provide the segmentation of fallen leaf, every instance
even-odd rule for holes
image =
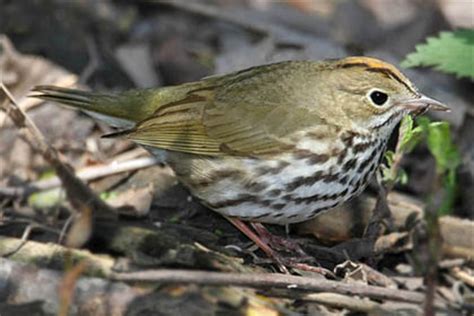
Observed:
[[[58,85],[66,87],[70,87],[75,85],[78,79],[76,75],[42,57],[21,54],[20,52],[16,51],[13,45],[6,35],[0,35],[0,79],[16,98],[20,108],[26,111],[44,102],[34,98],[28,98],[27,95],[33,86],[38,85]],[[0,123],[5,120],[5,113],[0,113]]]
[[[144,187],[138,188],[130,188],[125,191],[116,194],[111,198],[107,200],[108,204],[114,207],[119,208],[132,208],[133,215],[138,216],[145,216],[149,212],[151,204],[152,203],[155,191],[153,186],[154,185],[150,184]]]

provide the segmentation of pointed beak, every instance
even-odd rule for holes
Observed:
[[[428,97],[424,95],[420,95],[413,99],[407,100],[409,101],[404,102],[404,106],[412,112],[416,114],[421,114],[429,110],[450,112],[450,110],[447,106],[440,102],[434,99]]]

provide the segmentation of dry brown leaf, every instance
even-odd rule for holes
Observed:
[[[74,216],[76,216],[71,226],[66,238],[65,244],[67,247],[78,248],[82,247],[89,239],[92,234],[92,208],[85,206],[83,206],[79,213]]]
[[[309,294],[303,298],[307,301],[315,302],[326,305],[336,308],[343,308],[348,309],[352,311],[356,311],[366,313],[372,311],[377,308],[379,304],[375,302],[368,299],[363,299],[335,293],[321,293]]]
[[[279,312],[274,309],[271,308],[263,305],[249,305],[245,313],[246,316],[278,316]]]
[[[149,212],[150,208],[155,192],[153,184],[148,184],[150,185],[144,187],[138,188],[130,188],[125,191],[121,192],[116,196],[107,200],[108,204],[114,207],[119,208],[125,207],[126,208],[133,208],[133,215],[138,216],[144,216]]]
[[[376,200],[372,197],[366,196],[362,196],[359,204],[355,206],[351,203],[347,203],[328,212],[320,215],[314,219],[300,224],[297,227],[299,233],[306,234],[312,234],[317,238],[321,240],[336,242],[344,241],[356,237],[362,236],[374,209]],[[388,202],[391,209],[395,227],[400,228],[404,226],[408,217],[413,214],[418,218],[422,217],[423,210],[421,202],[407,195],[393,192],[388,195]]]
[[[87,266],[85,260],[76,265],[66,273],[59,286],[60,307],[59,308],[58,315],[62,316],[66,316],[69,314],[69,310],[74,293],[77,280],[81,275]]]
[[[412,277],[400,276],[396,276],[392,278],[404,288],[405,288],[411,291],[417,291],[421,289],[423,289],[423,278],[421,277]]]
[[[337,5],[337,1],[327,0],[312,1],[304,0],[285,0],[289,5],[293,6],[299,10],[308,13],[316,13],[323,16],[328,16],[332,14],[335,10]]]
[[[361,264],[348,260],[344,262],[335,266],[334,271],[335,274],[343,277],[345,282],[351,283],[354,282],[365,284],[368,284],[367,275],[366,271],[363,268]]]
[[[441,10],[444,16],[453,27],[474,28],[474,18],[473,13],[474,11],[473,2],[468,0],[464,1],[442,0],[438,0]]]
[[[377,239],[375,243],[374,248],[375,253],[383,253],[389,251],[389,250],[394,251],[407,250],[412,248],[412,245],[409,234],[406,232],[395,232],[385,235],[381,236]]]
[[[456,267],[451,270],[451,273],[455,278],[460,280],[465,283],[471,287],[474,287],[474,275],[472,270],[466,269],[468,268],[463,269],[459,267]]]
[[[0,35],[0,79],[17,99],[20,108],[26,111],[37,105],[42,103],[43,101],[33,98],[28,98],[27,96],[32,87],[36,85],[58,85],[66,87],[74,86],[79,78],[65,69],[41,57],[22,54],[16,50],[11,42],[6,35]],[[2,127],[2,123],[5,119],[5,113],[0,113],[0,127]]]
[[[443,241],[443,254],[454,257],[462,257],[470,260],[474,258],[474,222],[466,219],[462,219],[449,216],[440,217],[440,228]]]
[[[154,67],[149,45],[142,43],[128,43],[117,48],[115,52],[115,56],[120,65],[134,83],[136,87],[141,88],[159,87],[161,81]]]
[[[417,7],[415,2],[411,0],[383,1],[377,0],[362,0],[361,4],[374,14],[377,19],[382,25],[386,26],[391,27],[399,25],[406,23],[410,21],[416,16],[417,12]]]

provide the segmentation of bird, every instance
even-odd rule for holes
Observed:
[[[372,57],[355,56],[346,58],[315,61],[287,61],[257,66],[227,74],[210,76],[197,81],[174,86],[132,90],[119,93],[90,92],[52,86],[38,86],[33,89],[35,97],[60,103],[83,111],[118,128],[118,132],[105,136],[126,138],[144,147],[158,159],[172,168],[178,180],[203,204],[212,210],[234,220],[285,225],[309,220],[340,205],[361,193],[370,181],[384,157],[390,135],[405,115],[420,115],[428,110],[448,111],[447,105],[420,93],[411,81],[393,65]]]

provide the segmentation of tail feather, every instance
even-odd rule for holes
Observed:
[[[46,100],[59,102],[60,103],[84,110],[97,111],[97,108],[94,108],[94,97],[97,97],[97,94],[90,92],[72,89],[53,86],[41,85],[33,88],[32,91],[34,93],[30,96]]]
[[[130,99],[125,96],[91,92],[67,88],[43,85],[37,86],[32,90],[32,97],[36,97],[44,100],[53,101],[75,108],[82,110],[94,117],[116,127],[128,127],[132,126],[142,118],[143,106],[143,102],[137,102],[137,100]]]
[[[32,97],[53,101],[75,108],[82,110],[94,117],[106,122],[111,125],[119,127],[132,127],[137,123],[142,121],[154,115],[158,109],[165,105],[190,102],[195,99],[189,96],[190,91],[199,91],[206,87],[209,83],[206,81],[200,81],[176,86],[153,89],[145,89],[131,90],[116,94],[99,93],[46,85],[36,86],[32,91]]]

